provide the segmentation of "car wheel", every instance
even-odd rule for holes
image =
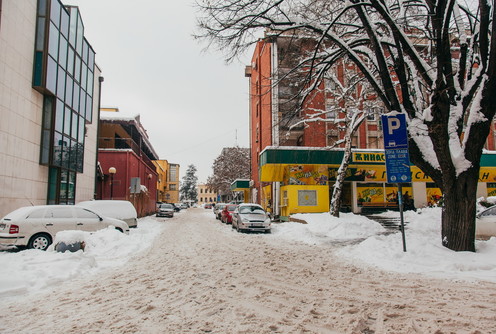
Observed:
[[[123,233],[123,230],[121,228],[117,227],[115,227],[116,230],[122,233]]]
[[[52,243],[52,239],[50,235],[43,233],[39,233],[31,237],[28,244],[28,248],[33,249],[46,250],[51,243]]]

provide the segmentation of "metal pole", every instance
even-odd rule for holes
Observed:
[[[403,203],[402,188],[402,184],[400,183],[398,183],[398,203],[400,214],[400,218],[401,224],[400,228],[402,235],[403,246],[403,250],[404,252],[408,251],[406,249],[405,230],[404,226],[403,207]]]
[[[110,175],[110,197],[112,201],[113,199],[113,176],[114,176],[112,172]]]

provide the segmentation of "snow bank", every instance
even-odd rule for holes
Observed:
[[[92,275],[107,269],[125,264],[129,259],[151,246],[155,237],[160,233],[164,225],[151,218],[144,218],[139,220],[139,227],[130,230],[130,235],[123,234],[111,227],[92,233],[80,231],[66,231],[58,233],[54,242],[47,251],[33,250],[27,250],[16,253],[0,253],[0,299],[30,293],[34,293],[54,287],[65,281],[88,275]],[[79,241],[85,241],[85,251],[80,250],[74,253],[68,252],[60,253],[53,250],[53,246],[59,239],[69,243]]]

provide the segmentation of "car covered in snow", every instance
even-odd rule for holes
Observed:
[[[271,220],[268,214],[259,204],[249,203],[243,203],[238,206],[232,214],[232,227],[239,231],[258,231],[263,232],[270,233],[271,229]]]
[[[77,205],[91,210],[103,216],[117,219],[122,220],[126,222],[131,229],[137,227],[137,212],[134,206],[130,201],[122,200],[93,200],[80,202]]]
[[[165,203],[164,203],[160,205],[156,213],[156,217],[167,217],[171,218],[174,216],[175,208],[173,204]]]
[[[221,222],[228,224],[231,224],[232,222],[232,215],[238,206],[237,204],[227,204],[221,212]]]
[[[476,217],[476,238],[488,239],[491,237],[496,236],[496,204],[479,213]]]
[[[113,218],[102,216],[86,208],[77,206],[67,205],[42,205],[36,206],[22,207],[8,214],[0,220],[0,244],[7,246],[17,246],[43,250],[46,250],[53,241],[57,232],[68,230],[79,230],[92,232],[107,228],[111,226],[120,231],[127,234],[129,233],[129,226],[124,221]]]

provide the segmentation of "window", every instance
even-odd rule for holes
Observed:
[[[75,212],[74,210],[75,215],[77,218],[94,219],[98,219],[99,217],[94,213],[88,210],[80,208],[74,208]]]
[[[173,191],[177,190],[177,185],[175,184],[170,184],[169,187],[169,189]]]
[[[298,193],[298,205],[301,206],[316,206],[317,204],[317,194],[316,190],[299,190]]]
[[[45,216],[45,218],[72,218],[73,216],[71,207],[61,207],[63,208],[59,208],[47,209]]]

